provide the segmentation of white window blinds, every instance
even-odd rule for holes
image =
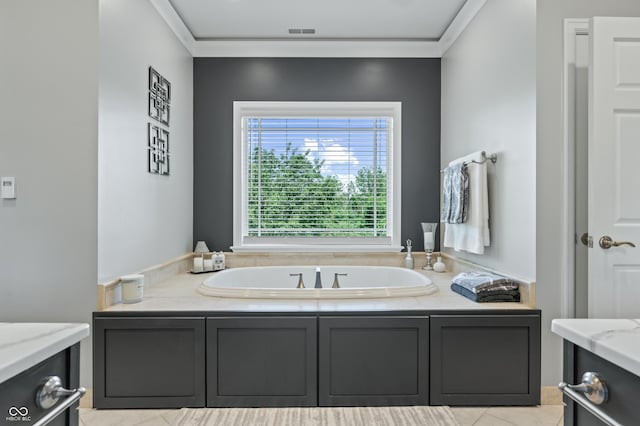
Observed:
[[[339,116],[335,117],[281,117],[252,115],[242,117],[242,142],[245,146],[245,215],[244,238],[260,240],[290,238],[298,239],[321,238],[368,238],[375,239],[389,237],[392,227],[392,159],[393,117],[382,116],[362,117]]]

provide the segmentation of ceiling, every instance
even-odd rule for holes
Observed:
[[[411,40],[438,41],[468,0],[243,0],[168,0],[196,41],[213,40],[281,40],[294,39],[363,40]],[[289,34],[289,28],[316,30],[314,35]]]

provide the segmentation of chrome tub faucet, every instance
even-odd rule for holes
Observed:
[[[349,274],[345,273],[335,273],[334,275],[334,279],[333,283],[332,288],[340,288],[338,277],[341,276],[346,276]]]
[[[301,288],[301,289],[305,288],[305,286],[303,280],[303,274],[301,273],[291,273],[290,276],[297,276],[299,277],[297,287],[295,288]]]

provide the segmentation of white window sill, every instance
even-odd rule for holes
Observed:
[[[230,247],[233,252],[238,253],[307,253],[322,252],[351,253],[396,253],[401,251],[405,247],[401,246],[391,246],[387,245],[383,246],[369,245],[312,245],[270,244],[250,244],[252,245],[234,246]]]

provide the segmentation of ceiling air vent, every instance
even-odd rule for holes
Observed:
[[[295,35],[304,34],[306,35],[315,34],[316,30],[312,28],[290,28],[288,31],[290,35]]]

